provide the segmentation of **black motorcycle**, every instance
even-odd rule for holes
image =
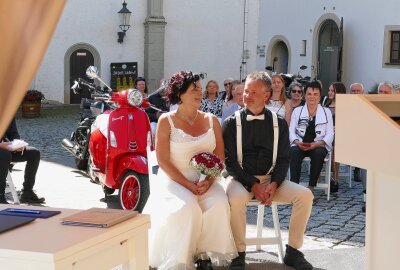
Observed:
[[[82,110],[76,129],[72,133],[69,139],[63,139],[62,143],[62,147],[75,156],[75,163],[78,170],[86,170],[88,166],[88,161],[89,155],[88,148],[91,126],[96,117],[104,112],[104,111],[112,109],[111,105],[105,101],[109,99],[109,89],[104,89],[80,78],[74,82],[74,84],[71,88],[75,94],[82,91],[82,88],[87,88],[91,93],[92,99],[86,98],[82,98],[80,106]]]

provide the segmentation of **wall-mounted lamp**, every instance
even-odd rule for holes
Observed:
[[[118,42],[121,43],[122,43],[126,32],[130,27],[129,21],[130,19],[131,11],[128,10],[126,6],[127,6],[127,3],[125,1],[121,4],[123,5],[122,9],[118,12],[120,19],[120,24],[119,26],[122,31],[123,32],[119,31],[118,34]]]
[[[261,57],[265,57],[265,45],[257,45],[257,52],[256,50],[257,55],[259,55]]]

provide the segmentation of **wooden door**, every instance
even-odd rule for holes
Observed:
[[[91,52],[85,49],[78,49],[71,54],[70,61],[70,87],[72,86],[74,81],[78,78],[82,78],[87,81],[92,82],[94,81],[90,79],[86,76],[86,71],[87,67],[94,64],[94,58]],[[70,89],[70,104],[79,104],[82,98],[91,98],[91,93],[86,89],[82,88],[82,93],[76,94]]]

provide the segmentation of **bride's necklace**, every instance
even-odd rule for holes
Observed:
[[[196,110],[196,114],[194,118],[193,119],[189,119],[188,117],[181,115],[182,114],[178,111],[176,112],[176,116],[180,119],[185,122],[191,126],[193,126],[197,118],[198,114],[198,110]]]

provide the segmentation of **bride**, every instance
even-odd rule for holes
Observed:
[[[196,154],[202,152],[212,152],[224,160],[224,148],[221,129],[218,119],[213,115],[199,111],[202,98],[202,88],[200,82],[201,75],[190,72],[181,71],[173,75],[170,79],[165,93],[167,101],[172,104],[178,104],[178,110],[164,114],[160,117],[156,135],[156,148],[157,158],[160,168],[156,180],[151,183],[151,193],[144,212],[151,215],[150,245],[149,258],[150,266],[159,269],[194,269],[196,264],[198,269],[213,269],[209,262],[216,264],[225,264],[237,256],[236,249],[230,227],[230,215],[229,204],[223,188],[217,180],[208,178],[202,182],[198,182],[199,176],[197,172],[189,163],[190,159]]]

